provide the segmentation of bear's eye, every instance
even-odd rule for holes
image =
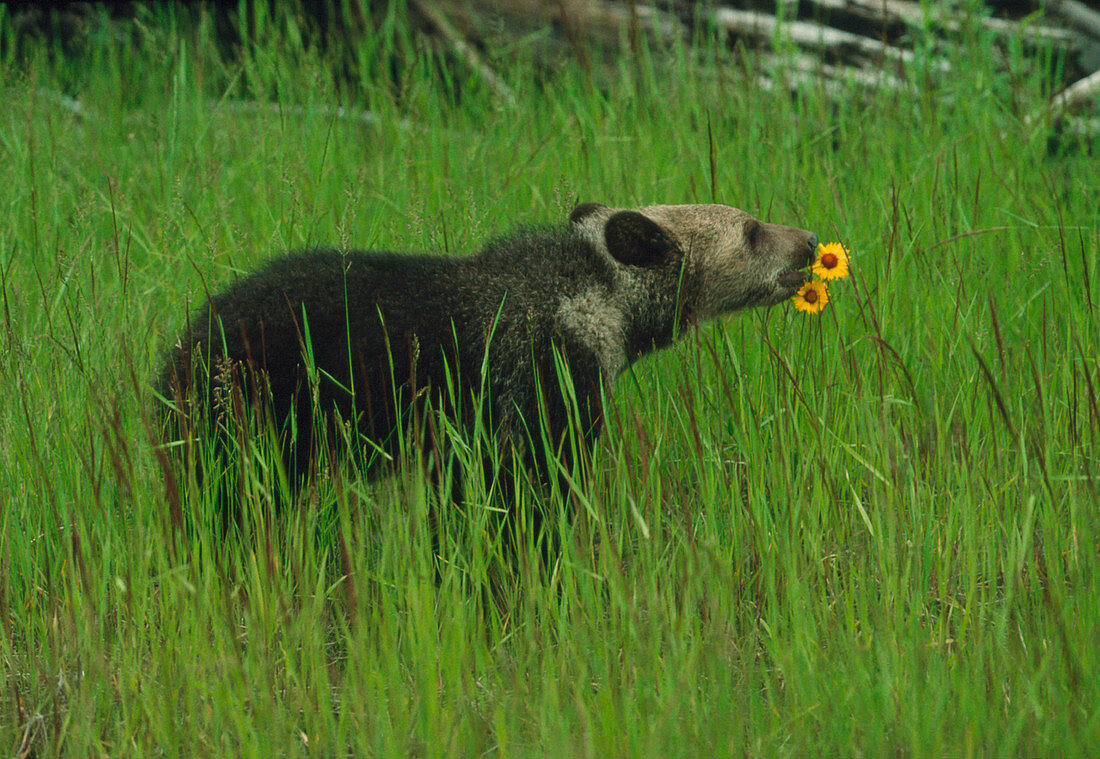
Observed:
[[[743,233],[744,239],[748,245],[755,245],[762,231],[762,225],[757,219],[749,219],[744,222]]]

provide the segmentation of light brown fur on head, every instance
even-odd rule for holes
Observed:
[[[773,305],[791,296],[804,281],[796,272],[809,264],[817,244],[816,234],[798,228],[763,222],[739,209],[719,204],[651,205],[633,209],[617,209],[593,203],[577,206],[570,218],[573,231],[592,242],[604,254],[616,257],[609,249],[605,234],[608,222],[619,213],[633,211],[641,214],[655,223],[674,241],[682,254],[683,275],[688,286],[684,290],[695,302],[685,304],[696,319],[708,319],[743,307]]]

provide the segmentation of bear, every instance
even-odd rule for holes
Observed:
[[[461,430],[486,429],[508,460],[544,482],[588,457],[603,425],[603,405],[616,380],[633,361],[672,342],[686,326],[748,307],[773,305],[791,297],[804,282],[817,245],[817,235],[801,228],[767,223],[731,206],[713,204],[657,205],[626,209],[586,202],[574,207],[567,225],[523,228],[488,242],[478,253],[462,256],[318,249],[281,255],[217,293],[190,318],[168,356],[157,390],[171,408],[168,439],[189,441],[201,433],[225,434],[226,410],[263,412],[277,438],[288,478],[295,489],[314,476],[319,454],[342,450],[349,429],[370,477],[387,470],[401,452],[405,434],[425,418],[424,410],[442,413]],[[431,424],[416,443],[426,450],[438,443]]]

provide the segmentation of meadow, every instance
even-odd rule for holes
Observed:
[[[475,76],[418,41],[399,12],[364,40],[354,82],[277,18],[237,52],[220,48],[209,19],[185,21],[165,12],[69,55],[44,42],[0,62],[0,384],[0,751],[20,756],[526,756],[1089,755],[1100,738],[1100,182],[1097,139],[1062,133],[1044,115],[1058,61],[1014,47],[1002,53],[981,30],[963,31],[946,74],[919,56],[906,72],[913,91],[766,88],[756,75],[765,62],[709,42],[624,53],[610,82],[574,65],[535,75],[521,45],[497,62],[517,101],[504,103]],[[259,517],[246,535],[225,541],[188,518],[210,502],[195,481],[169,481],[170,456],[153,437],[158,409],[151,385],[185,315],[213,290],[280,250],[320,245],[464,252],[519,224],[562,224],[577,200],[619,204],[722,202],[844,242],[854,266],[819,317],[782,305],[690,329],[673,348],[642,360],[618,381],[585,494],[555,500],[561,555],[553,572],[539,572],[524,553],[506,573],[504,604],[485,601],[494,561],[476,502],[444,516],[444,558],[435,561],[425,513],[434,495],[414,469],[372,483],[334,467],[329,484],[293,512],[265,520],[263,487],[252,494]],[[16,34],[0,8],[0,36]]]

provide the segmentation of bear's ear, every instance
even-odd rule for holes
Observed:
[[[577,205],[570,214],[569,219],[570,225],[576,225],[588,216],[608,207],[602,204],[593,202],[585,202]]]
[[[612,257],[623,264],[645,267],[660,265],[666,263],[680,251],[673,239],[656,222],[636,211],[620,211],[611,216],[605,224],[604,233],[607,248]]]

